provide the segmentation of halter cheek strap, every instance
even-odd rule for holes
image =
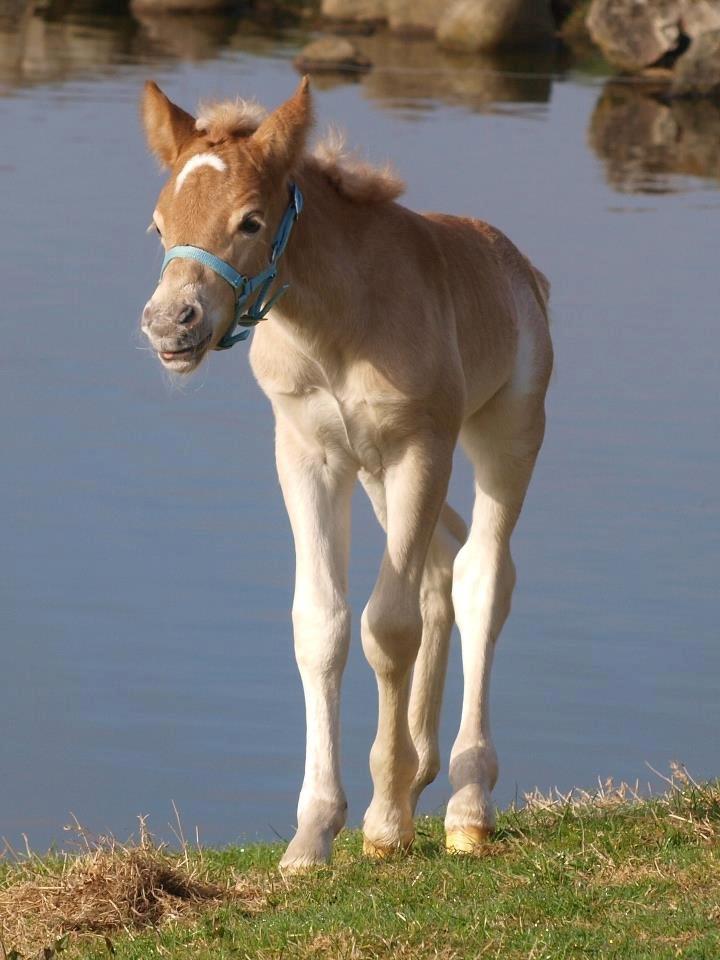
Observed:
[[[298,186],[292,182],[290,186],[290,202],[284,213],[272,244],[269,265],[254,276],[249,278],[240,273],[231,265],[205,249],[190,245],[177,245],[168,250],[164,258],[160,276],[161,280],[169,263],[175,259],[192,259],[214,271],[232,287],[235,297],[235,315],[232,325],[218,343],[216,349],[221,350],[228,349],[238,342],[247,339],[250,334],[250,329],[234,333],[237,326],[250,328],[265,318],[267,314],[288,289],[290,284],[283,284],[273,295],[268,297],[269,290],[277,276],[279,261],[286,247],[294,225],[302,210],[303,196]],[[246,308],[247,301],[257,292],[255,300]]]

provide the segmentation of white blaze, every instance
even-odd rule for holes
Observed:
[[[209,166],[220,172],[227,170],[226,165],[221,158],[211,153],[200,153],[190,158],[178,175],[175,186],[175,195],[179,192],[188,176],[194,171],[203,166]]]

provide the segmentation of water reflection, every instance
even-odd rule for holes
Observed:
[[[63,0],[44,7],[12,0],[0,0],[0,84],[12,87],[65,81],[78,74],[106,75],[132,63],[154,63],[162,61],[203,61],[230,50],[258,56],[289,56],[309,38],[302,30],[285,28],[266,13],[249,18],[230,14],[173,15],[149,13],[120,2],[106,3],[99,14],[95,3]],[[361,81],[365,95],[377,104],[410,113],[440,104],[461,104],[474,111],[502,111],[507,104],[539,105],[549,100],[553,75],[559,70],[558,60],[551,54],[458,56],[439,50],[432,41],[408,40],[383,32],[355,40],[376,67],[365,77],[323,76],[315,79],[320,89]]]
[[[618,191],[632,193],[668,193],[682,191],[686,187],[678,177],[692,177],[720,179],[720,105],[709,101],[663,101],[659,89],[609,81],[605,87],[592,115],[589,131],[589,143],[603,162],[608,183]]]
[[[363,81],[366,95],[380,106],[389,106],[409,111],[427,108],[432,101],[453,105],[461,104],[467,108],[482,112],[502,110],[502,103],[546,104],[550,97],[552,76],[558,69],[557,59],[550,53],[453,55],[440,49],[432,41],[408,40],[383,32],[358,40],[358,46],[372,61],[375,67]]]
[[[211,58],[230,44],[232,37],[232,29],[235,25],[229,17],[217,14],[202,14],[193,16],[190,23],[188,16],[154,14],[138,10],[134,14],[141,29],[141,37],[148,51],[157,56],[183,60],[199,61]]]
[[[108,75],[129,64],[155,62],[166,60],[197,61],[213,58],[226,49],[238,50],[254,55],[277,56],[284,46],[276,25],[268,15],[252,20],[227,14],[165,15],[129,11],[127,3],[57,2],[41,8],[37,4],[0,0],[0,89],[66,81],[78,75]],[[285,42],[294,47],[303,40],[291,31],[285,35]]]

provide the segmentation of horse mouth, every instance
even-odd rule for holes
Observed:
[[[210,334],[201,341],[191,346],[174,350],[159,350],[158,355],[162,362],[166,364],[183,363],[193,362],[198,359],[210,342],[211,336]]]

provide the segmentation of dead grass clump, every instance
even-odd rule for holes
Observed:
[[[720,838],[720,782],[700,783],[694,780],[682,764],[672,763],[670,769],[670,776],[665,776],[650,768],[664,782],[664,793],[655,794],[649,783],[643,791],[638,781],[634,784],[621,783],[617,785],[611,780],[600,782],[596,791],[574,790],[564,794],[556,789],[548,795],[536,790],[524,796],[525,808],[542,819],[552,821],[574,813],[578,815],[628,810],[643,804],[650,804],[656,820],[670,823],[704,841],[711,842]]]
[[[524,807],[534,813],[546,813],[552,815],[561,815],[570,808],[579,812],[585,809],[590,810],[612,810],[641,801],[639,781],[633,785],[625,783],[615,784],[612,779],[600,782],[595,790],[591,791],[575,788],[566,794],[556,788],[546,794],[537,788],[529,793],[524,794]]]
[[[240,883],[221,885],[207,880],[201,856],[191,859],[186,852],[176,855],[157,845],[143,832],[139,844],[121,844],[107,837],[87,844],[81,854],[66,854],[53,862],[30,856],[13,866],[0,887],[0,941],[7,950],[39,949],[69,934],[88,934],[107,935],[117,932],[129,933],[193,915],[210,906],[230,902],[239,902],[250,909],[257,908],[262,897],[260,892]]]

